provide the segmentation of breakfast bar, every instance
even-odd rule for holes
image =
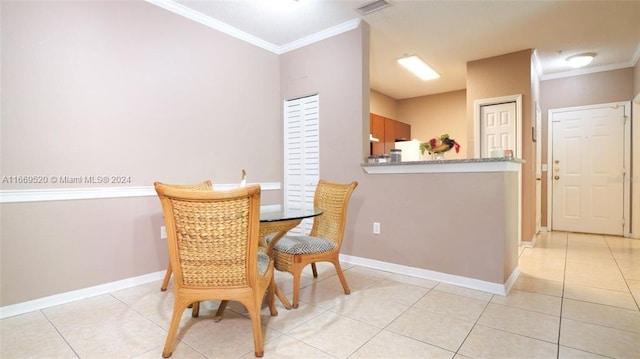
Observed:
[[[481,158],[475,159],[440,160],[366,164],[361,166],[378,188],[384,188],[375,200],[381,208],[396,214],[394,223],[384,223],[394,238],[379,238],[388,242],[391,255],[384,260],[396,263],[401,263],[421,270],[422,276],[490,292],[505,295],[519,275],[518,262],[518,249],[521,239],[521,170],[522,160],[511,158]]]

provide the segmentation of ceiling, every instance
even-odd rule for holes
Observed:
[[[173,0],[146,0],[150,2],[226,32],[274,52],[281,53],[356,27],[360,20],[370,24],[370,88],[396,99],[402,99],[463,89],[466,87],[466,62],[528,49],[535,49],[538,72],[543,80],[580,74],[634,66],[640,56],[640,1],[529,1],[523,0],[501,1],[430,1],[387,0],[390,6],[364,16],[356,9],[374,0]],[[442,76],[437,80],[423,81],[413,76],[397,64],[396,60],[406,54],[417,54]],[[572,69],[563,61],[569,56],[584,52],[594,52],[598,54],[589,66],[579,70]]]

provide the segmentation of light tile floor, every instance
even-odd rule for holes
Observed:
[[[442,283],[353,266],[346,268],[345,274],[351,287],[351,295],[344,294],[331,266],[319,265],[320,277],[314,280],[308,269],[303,279],[300,308],[292,310],[279,309],[279,316],[269,317],[266,307],[263,312],[263,330],[265,334],[265,358],[615,358],[640,358],[640,241],[608,236],[552,232],[542,234],[534,248],[520,248],[520,277],[508,296],[504,297]],[[0,358],[160,358],[172,309],[172,291],[160,292],[158,282],[0,320]],[[218,323],[211,321],[217,302],[202,303],[201,316],[195,320],[185,311],[173,358],[254,358],[251,325],[242,306],[236,303],[230,304],[223,320]],[[277,280],[282,289],[291,295],[291,276],[285,273],[277,273]]]

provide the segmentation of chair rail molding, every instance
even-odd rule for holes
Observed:
[[[138,197],[155,196],[157,195],[153,186],[129,186],[127,187],[101,187],[79,188],[28,189],[6,190],[0,190],[0,203],[14,203],[35,202],[50,201],[73,200],[98,199],[117,198]],[[259,183],[262,191],[281,190],[281,182],[267,182],[265,183]],[[213,186],[217,190],[224,190],[238,187],[238,184],[217,184]]]

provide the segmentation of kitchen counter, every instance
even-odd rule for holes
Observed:
[[[368,174],[373,176],[371,183],[381,189],[375,197],[367,198],[371,206],[362,215],[371,217],[372,222],[381,216],[379,212],[394,213],[391,217],[387,216],[383,225],[386,230],[374,237],[379,246],[389,245],[390,250],[378,260],[393,263],[401,263],[419,270],[424,270],[425,278],[441,281],[502,295],[507,294],[519,275],[518,262],[518,247],[521,240],[521,168],[524,160],[508,158],[478,158],[401,162],[397,163],[361,164],[362,169]]]
[[[389,162],[372,164],[366,163],[360,165],[368,174],[390,174],[413,173],[437,173],[460,172],[487,172],[520,171],[521,165],[526,161],[515,158],[473,158],[471,159],[435,160],[399,162],[393,163]]]

